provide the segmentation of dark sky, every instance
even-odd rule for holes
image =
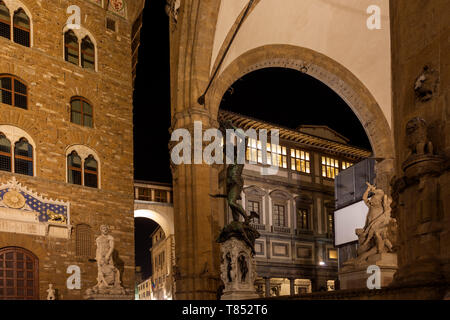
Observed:
[[[371,150],[370,144],[360,123],[352,111],[338,95],[321,82],[297,71],[279,68],[271,68],[253,72],[238,80],[225,95],[221,108],[292,128],[305,124],[327,125],[351,140],[351,144]],[[169,33],[168,18],[165,12],[166,0],[150,0],[145,7],[134,96],[134,153],[135,179],[164,182],[171,182],[168,144],[169,140],[170,114],[169,44]],[[136,265],[142,266],[145,278],[151,275],[150,256],[149,249],[151,245],[150,235],[158,225],[147,219],[135,219],[136,255]]]

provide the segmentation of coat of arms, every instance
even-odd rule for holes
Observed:
[[[122,10],[124,6],[123,1],[124,0],[110,0],[110,2],[111,6],[115,9],[114,10],[118,12]]]

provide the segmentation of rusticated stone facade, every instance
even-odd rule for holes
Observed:
[[[28,250],[38,259],[39,298],[45,300],[49,282],[56,289],[57,299],[82,299],[86,289],[97,284],[97,265],[95,261],[95,239],[100,233],[100,224],[109,225],[115,240],[114,260],[121,274],[122,283],[131,299],[134,294],[133,140],[132,115],[132,25],[142,10],[144,1],[122,1],[125,7],[118,12],[102,7],[102,1],[75,0],[49,1],[21,0],[20,4],[28,14],[31,22],[31,47],[23,46],[0,36],[0,75],[14,75],[28,87],[28,109],[22,109],[0,102],[0,126],[11,126],[25,132],[33,140],[34,177],[0,170],[0,185],[8,182],[14,177],[21,185],[39,196],[68,203],[70,208],[67,224],[68,236],[30,235],[28,231],[21,233],[12,233],[2,229],[0,233],[0,248],[19,247]],[[86,69],[64,61],[64,29],[69,15],[65,12],[70,5],[78,5],[81,10],[81,29],[87,31],[95,46],[97,70]],[[93,152],[98,163],[98,189],[68,183],[67,162],[67,150],[74,144]],[[85,127],[71,122],[70,100],[74,96],[86,98],[93,108],[93,128]],[[69,265],[79,266],[81,271],[81,288],[69,290],[66,286],[66,280],[71,275],[66,272]],[[77,249],[79,225],[84,225],[83,249]],[[106,18],[115,20],[115,31],[107,29]],[[0,292],[0,299],[4,298],[5,293]],[[7,7],[10,1],[5,1]]]

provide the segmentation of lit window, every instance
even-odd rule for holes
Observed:
[[[9,39],[11,39],[11,23],[10,19],[11,19],[9,10],[6,6],[3,1],[0,1],[0,36]]]
[[[287,148],[279,145],[267,143],[266,147],[267,157],[267,164],[277,166],[281,168],[287,168]],[[258,141],[254,139],[249,138],[247,144],[246,157],[247,161],[250,161],[254,163],[263,163],[263,160],[262,151],[263,153],[261,141]]]
[[[78,39],[75,34],[72,30],[70,30],[65,33],[64,37],[65,53],[65,61],[67,61],[73,64],[78,65],[79,65],[79,46]]]
[[[247,210],[249,213],[253,211],[259,215],[260,215],[260,203],[259,201],[255,201],[249,200],[247,203]],[[259,218],[255,217],[256,218],[253,218],[252,222],[258,224],[260,223],[260,216]]]
[[[23,9],[19,9],[19,10],[15,12],[13,20],[14,38],[14,42],[15,42],[24,46],[29,47],[30,47],[30,34],[31,30],[30,25],[30,20],[29,18]]]
[[[14,76],[4,75],[0,77],[0,102],[6,104],[18,107],[23,109],[27,109],[27,87],[24,83],[14,77]]]
[[[344,170],[352,166],[353,164],[353,163],[345,161],[342,161],[341,166],[342,164],[342,169]]]
[[[331,158],[322,156],[322,163],[321,161],[322,167],[322,176],[324,177],[333,179],[338,175],[339,171],[339,161],[336,159]]]
[[[282,227],[286,226],[286,223],[285,206],[283,205],[274,204],[273,209],[273,225],[276,226],[282,226]]]
[[[71,103],[71,122],[84,126],[93,128],[93,109],[90,103],[85,99],[81,97],[75,97],[77,98],[72,98]]]
[[[310,156],[309,152],[302,151],[297,149],[291,149],[291,170],[292,170],[305,173],[310,173]]]
[[[98,187],[98,166],[97,162],[92,155],[90,155],[85,159],[84,166],[84,186],[96,188]]]
[[[75,151],[73,151],[68,157],[68,182],[72,184],[82,185],[82,164],[81,159]]]
[[[303,230],[309,229],[309,210],[307,209],[301,208],[297,210],[297,229],[305,229]]]
[[[81,47],[81,66],[84,68],[91,69],[95,69],[95,49],[94,44],[93,44],[88,36],[87,36],[82,40]]]
[[[328,259],[333,260],[337,260],[338,258],[337,250],[335,249],[328,249]]]
[[[5,171],[11,172],[12,168],[12,163],[11,144],[10,142],[3,133],[0,133],[0,170]]]
[[[15,173],[23,174],[26,175],[33,176],[33,149],[32,147],[25,138],[21,138],[15,145],[14,159],[15,167]]]

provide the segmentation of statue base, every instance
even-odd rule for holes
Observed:
[[[84,298],[87,300],[134,300],[134,297],[130,295],[104,294],[92,294],[90,295],[86,295]]]
[[[372,274],[367,273],[368,266],[376,265],[380,268],[381,274],[381,288],[389,286],[393,280],[394,275],[397,271],[397,253],[382,253],[380,254],[375,254],[368,257],[366,261],[358,262],[356,258],[353,264],[346,265],[340,269],[339,273],[340,289],[344,290],[347,289],[358,289],[367,288],[367,280]]]
[[[91,289],[86,290],[85,299],[90,300],[132,300],[129,295],[126,295],[126,292],[124,288],[120,286],[121,287],[105,287],[101,288],[95,287]]]
[[[246,300],[259,298],[254,285],[256,278],[256,262],[252,250],[245,241],[238,239],[235,236],[221,243],[221,278],[225,286],[221,300]]]

